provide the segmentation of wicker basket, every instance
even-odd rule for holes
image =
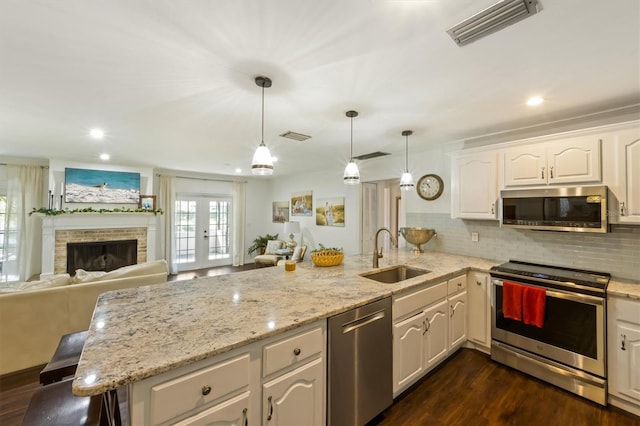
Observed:
[[[321,252],[315,252],[311,254],[311,258],[314,265],[322,267],[335,266],[340,265],[344,258],[344,253],[330,254],[324,254]]]

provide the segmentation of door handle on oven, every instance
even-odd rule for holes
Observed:
[[[622,339],[621,344],[621,349],[622,351],[626,351],[625,342],[626,344],[626,335],[624,334],[621,335]]]
[[[383,310],[379,311],[371,314],[359,319],[350,322],[343,325],[343,334],[345,334],[355,330],[378,320],[384,318],[385,314]]]
[[[538,288],[544,288],[548,296],[554,297],[567,300],[586,303],[594,305],[603,305],[603,299],[598,297],[577,293],[573,293],[567,292],[560,290],[552,290],[546,287],[527,284],[522,284],[526,286],[530,286]],[[494,286],[503,286],[502,281],[498,280],[493,280],[492,282]]]

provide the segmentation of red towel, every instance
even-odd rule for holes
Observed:
[[[546,295],[545,289],[526,286],[524,286],[523,295],[523,319],[525,324],[534,325],[542,329],[544,322]]]
[[[524,287],[522,285],[507,281],[503,281],[503,295],[502,308],[504,317],[516,320],[522,320],[522,307],[523,297],[522,295]]]

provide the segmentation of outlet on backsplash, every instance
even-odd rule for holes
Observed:
[[[472,232],[471,235],[471,241],[474,242],[478,242],[479,240],[479,233],[477,232]]]

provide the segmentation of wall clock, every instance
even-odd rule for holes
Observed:
[[[438,175],[432,174],[428,174],[421,177],[418,181],[416,188],[418,195],[422,198],[429,201],[437,199],[442,193],[444,189],[444,184],[442,180]]]

